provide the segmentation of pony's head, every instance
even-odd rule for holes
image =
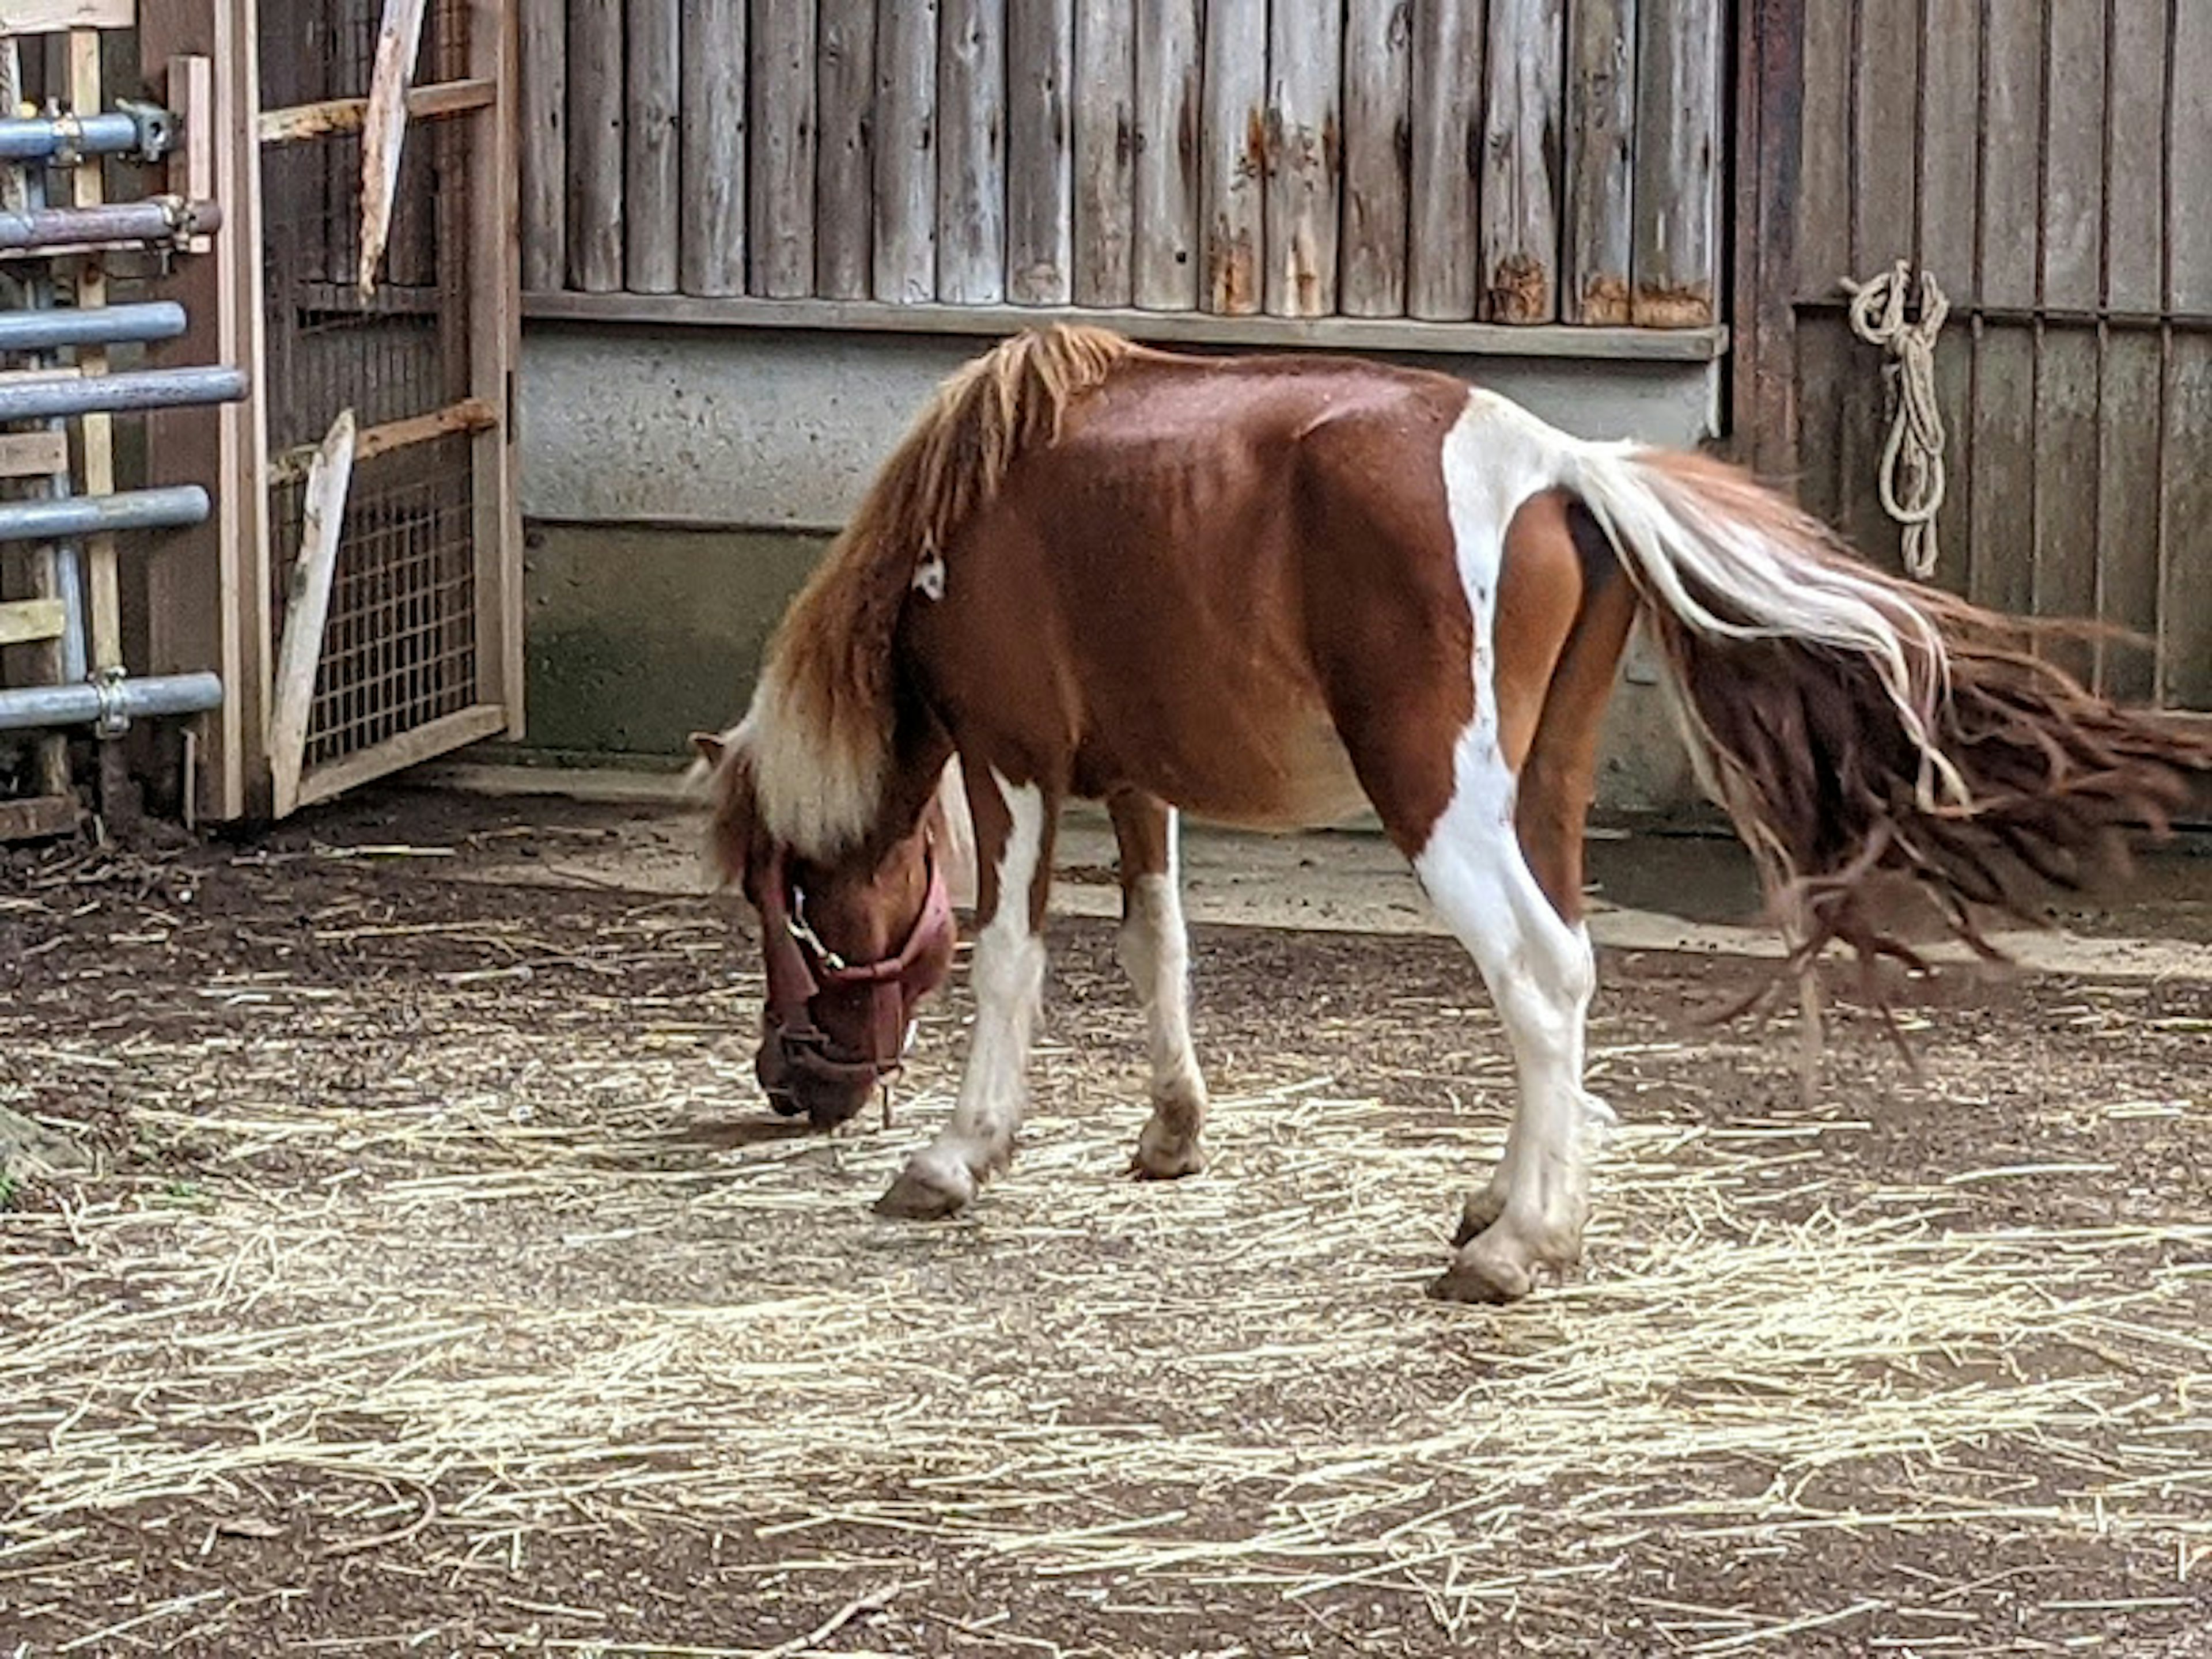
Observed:
[[[957,941],[952,884],[964,877],[963,848],[940,795],[933,795],[910,830],[882,844],[860,843],[830,858],[811,857],[769,834],[762,821],[750,758],[739,734],[693,734],[713,795],[709,860],[722,885],[738,887],[759,917],[766,986],[756,1073],[773,1109],[826,1130],[850,1119],[902,1064],[920,1002],[946,979]]]

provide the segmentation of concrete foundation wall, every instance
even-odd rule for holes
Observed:
[[[538,325],[526,332],[521,381],[530,751],[583,759],[674,759],[690,730],[724,724],[744,708],[761,647],[781,609],[931,389],[983,343],[972,337]],[[1710,362],[1453,356],[1404,358],[1489,386],[1581,434],[1691,445],[1712,431],[1717,374]],[[1615,811],[1671,811],[1695,794],[1648,666],[1634,653],[1612,712],[1602,804]]]

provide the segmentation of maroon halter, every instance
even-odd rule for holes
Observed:
[[[933,843],[927,848],[927,887],[921,911],[897,954],[869,963],[851,963],[827,948],[805,921],[803,894],[787,880],[787,850],[779,845],[771,858],[760,895],[767,982],[765,1018],[791,1069],[846,1086],[874,1084],[901,1069],[913,1007],[936,982],[918,983],[918,968],[956,927],[951,896]],[[870,997],[869,1041],[865,1053],[845,1049],[823,1031],[812,1017],[811,1003],[822,991],[865,988]]]

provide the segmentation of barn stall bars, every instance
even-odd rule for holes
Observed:
[[[1268,0],[526,0],[521,9],[523,283],[535,316],[625,316],[842,327],[1023,324],[1043,310],[1103,314],[1133,333],[1174,334],[1176,317],[1395,323],[1370,343],[1470,349],[1482,332],[1568,325],[1585,336],[1559,350],[1632,355],[1652,331],[1686,337],[1643,351],[1691,352],[1721,319],[1722,0],[1357,0],[1340,9]],[[1213,324],[1203,338],[1286,338]]]
[[[102,109],[101,31],[130,22],[127,7],[11,7],[0,46],[0,83],[16,113],[0,118],[0,253],[19,308],[0,314],[0,348],[21,366],[0,381],[0,424],[13,428],[1,442],[0,471],[27,492],[0,503],[0,546],[29,550],[12,587],[21,596],[0,605],[0,645],[23,647],[14,682],[0,690],[0,731],[37,732],[29,792],[0,802],[0,839],[67,834],[79,819],[64,730],[88,725],[100,739],[100,804],[110,816],[126,810],[122,738],[137,719],[202,714],[222,705],[223,680],[205,670],[134,676],[125,666],[117,534],[176,530],[206,520],[210,496],[200,483],[117,489],[112,422],[116,414],[220,405],[245,394],[244,374],[222,365],[109,374],[108,349],[149,345],[185,333],[188,318],[173,301],[107,306],[108,255],[200,249],[222,221],[219,203],[186,189],[108,203],[104,163],[112,158],[169,166],[175,183],[189,185],[197,175],[183,112],[141,103]],[[21,100],[24,43],[39,46],[52,94],[42,113]],[[67,205],[48,205],[52,188],[66,190]]]

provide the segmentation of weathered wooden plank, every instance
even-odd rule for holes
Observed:
[[[745,0],[687,0],[683,30],[684,56],[681,139],[680,283],[685,293],[710,297],[743,294],[747,261],[745,194],[748,174],[746,76],[747,35]]]
[[[1336,7],[1277,4],[1270,13],[1263,306],[1270,315],[1304,317],[1327,315],[1336,311],[1340,179],[1342,14]]]
[[[864,299],[872,293],[872,164],[871,128],[875,88],[876,0],[818,0],[818,46],[816,291],[825,298]]]
[[[955,303],[996,303],[1005,297],[1005,244],[1006,0],[941,0],[939,46],[939,299]]]
[[[1796,236],[1800,255],[1800,291],[1808,295],[1834,295],[1841,278],[1851,276],[1850,89],[1851,73],[1850,9],[1841,5],[1814,5],[1805,9],[1800,185]]]
[[[1124,0],[1079,0],[1076,17],[1076,79],[1073,100],[1074,201],[1073,295],[1078,305],[1126,307],[1133,294],[1135,15]]]
[[[1937,400],[1948,434],[1948,489],[1936,523],[1939,560],[1935,581],[1954,592],[1967,592],[1976,550],[1967,477],[1972,465],[1972,347],[1965,313],[1972,294],[1980,135],[1977,100],[1965,91],[1978,85],[1980,69],[1979,0],[1928,0],[1920,51],[1927,86],[1954,90],[1923,101],[1917,164],[1917,240],[1920,265],[1936,276],[1958,308],[1936,347]]]
[[[936,107],[938,12],[936,0],[880,0],[877,15],[873,289],[876,300],[902,303],[931,301],[936,295]]]
[[[1408,311],[1417,318],[1459,321],[1474,317],[1479,283],[1476,219],[1479,103],[1485,81],[1484,0],[1415,0],[1411,102]]]
[[[1008,299],[1019,304],[1065,305],[1072,296],[1073,186],[1071,109],[1074,67],[1075,0],[1015,0],[1009,12],[1007,33],[1006,287]]]
[[[1974,373],[1972,466],[1964,480],[1970,493],[1977,547],[1969,571],[1969,597],[1976,603],[2008,616],[2027,616],[2033,610],[2036,470],[2034,414],[2036,356],[2033,330],[2022,325],[1990,324],[1980,330]]]
[[[1585,325],[1619,325],[1631,322],[1638,0],[1570,0],[1565,204],[1567,245],[1562,309],[1566,320]]]
[[[1408,186],[1407,161],[1413,0],[1352,0],[1346,10],[1343,71],[1345,115],[1342,275],[1340,309],[1349,315],[1396,316],[1405,310]]]
[[[2199,329],[2172,332],[2166,382],[2163,525],[2160,653],[2162,700],[2168,707],[2212,713],[2212,335]],[[2168,305],[2175,312],[2201,315],[2212,311],[2212,216],[2201,210],[2203,181],[2212,177],[2212,8],[2185,2],[2175,9],[2166,154],[2170,183]]]
[[[621,0],[568,0],[568,123],[567,245],[568,286],[587,292],[611,292],[623,289],[623,259],[624,100]]]
[[[1141,309],[1195,309],[1200,274],[1197,250],[1200,0],[1139,0],[1136,5],[1133,301]]]
[[[384,0],[364,117],[361,152],[360,210],[356,283],[360,295],[367,300],[376,288],[398,203],[397,191],[408,121],[407,99],[420,49],[427,0]]]
[[[0,35],[27,35],[81,29],[129,29],[136,22],[137,0],[8,0],[0,6]]]
[[[679,0],[626,0],[628,108],[625,133],[625,287],[636,293],[670,293],[678,288],[680,158],[678,126],[683,70]]]
[[[1708,326],[1716,319],[1719,269],[1718,187],[1722,96],[1722,0],[1643,0],[1638,10],[1639,43],[1636,122],[1632,316],[1638,326]]]
[[[2044,42],[2042,37],[2042,0],[1985,0],[1987,26],[1984,39],[1981,223],[1982,301],[1986,307],[2032,307],[2037,301],[2039,230],[2042,217],[2039,146],[2029,137],[2043,132]]]
[[[521,0],[519,72],[522,286],[532,291],[558,290],[566,279],[567,80],[567,0]]]
[[[1267,0],[1207,0],[1204,42],[1202,203],[1206,310],[1219,314],[1253,314],[1261,311],[1267,140]]]
[[[1510,324],[1544,323],[1558,317],[1560,185],[1564,159],[1560,144],[1564,74],[1564,0],[1492,0],[1480,209],[1481,269],[1485,287],[1483,313],[1490,320]]]
[[[814,0],[755,0],[750,27],[748,212],[751,268],[748,289],[762,297],[799,297],[811,294],[814,277],[816,180],[816,11]]]

